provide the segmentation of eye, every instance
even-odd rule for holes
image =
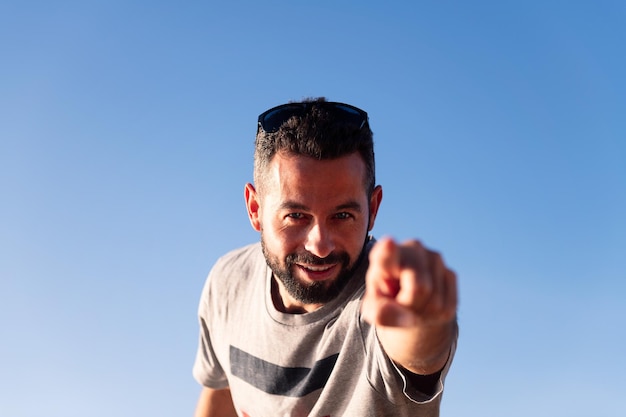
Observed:
[[[353,216],[351,213],[345,212],[340,212],[335,215],[335,219],[336,218],[340,220],[345,220],[353,218]]]
[[[288,218],[296,220],[302,219],[304,218],[304,214],[302,213],[296,212],[294,213],[289,213],[285,216]]]

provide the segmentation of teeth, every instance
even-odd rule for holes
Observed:
[[[305,268],[312,271],[317,272],[321,272],[326,271],[332,268],[332,266],[306,266]]]

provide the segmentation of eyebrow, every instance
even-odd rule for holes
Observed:
[[[309,211],[310,209],[309,207],[303,204],[293,201],[288,200],[278,206],[279,210],[296,210]],[[356,201],[349,201],[335,207],[335,211],[349,210],[353,210],[358,212],[362,212],[362,208],[361,204]]]

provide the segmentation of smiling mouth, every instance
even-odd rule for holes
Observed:
[[[332,277],[334,269],[336,266],[336,264],[316,265],[312,265],[296,264],[304,272],[305,272],[308,278],[314,280],[324,280]]]
[[[335,266],[333,265],[299,265],[301,268],[315,272],[322,272],[327,271],[333,268]]]

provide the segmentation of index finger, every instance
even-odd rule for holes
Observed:
[[[400,255],[398,245],[390,238],[383,238],[375,243],[369,254],[369,268],[366,276],[367,286],[372,287],[378,292],[384,295],[394,297],[398,292],[400,288],[400,284],[398,279],[400,268]]]

